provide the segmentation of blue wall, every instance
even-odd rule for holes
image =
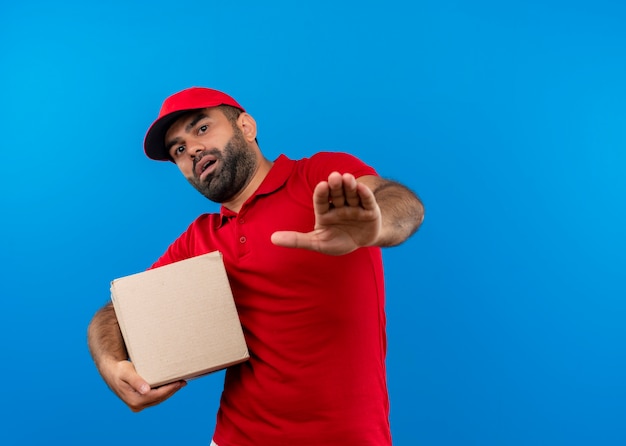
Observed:
[[[382,175],[401,181],[419,193],[427,207],[427,219],[418,234],[402,246],[385,251],[388,296],[389,342],[388,368],[394,444],[439,446],[626,445],[625,267],[626,9],[620,1],[496,1],[224,2],[39,2],[27,0],[0,5],[0,132],[2,136],[0,245],[3,346],[1,444],[209,444],[223,376],[219,373],[194,381],[168,402],[135,415],[126,409],[99,378],[86,349],[85,332],[92,314],[108,300],[109,280],[148,267],[196,215],[218,209],[192,190],[173,165],[148,161],[142,153],[142,138],[165,96],[191,85],[211,86],[232,93],[258,121],[261,147],[270,159],[284,153],[296,158],[321,150],[350,151],[376,167]]]

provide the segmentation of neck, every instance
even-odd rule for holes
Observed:
[[[254,194],[265,178],[272,167],[273,163],[262,156],[257,168],[248,184],[230,201],[222,203],[223,206],[232,211],[238,213],[245,202]]]

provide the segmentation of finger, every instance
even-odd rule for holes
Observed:
[[[290,248],[297,248],[313,250],[318,250],[317,245],[313,243],[313,240],[311,234],[300,233],[295,231],[276,231],[271,236],[272,243],[278,246]]]
[[[370,210],[375,209],[378,205],[376,199],[372,190],[367,186],[361,183],[357,183],[356,191],[359,197],[361,206],[366,210]]]
[[[343,180],[342,175],[337,172],[332,172],[329,176],[328,180],[330,200],[335,208],[339,207],[343,207],[345,204],[345,196]]]
[[[352,174],[347,173],[342,176],[346,205],[355,207],[360,205],[360,200],[359,196],[357,192],[357,182],[355,178]]]
[[[169,398],[175,393],[187,384],[186,381],[178,381],[149,390],[151,391],[144,395],[134,394],[127,403],[132,411],[137,412],[142,410],[159,404]]]
[[[132,363],[128,361],[124,361],[119,365],[122,369],[120,376],[121,379],[129,385],[132,390],[142,395],[147,394],[151,389],[148,383],[140,376],[136,372],[134,367]]]
[[[323,214],[327,213],[330,209],[330,204],[329,187],[328,182],[322,181],[314,188],[313,199],[314,210],[315,214]]]
[[[170,397],[179,390],[187,385],[187,381],[181,380],[158,387],[151,390],[149,396],[151,396],[155,403],[161,402]]]

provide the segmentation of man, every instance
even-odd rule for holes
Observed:
[[[296,162],[282,155],[272,162],[263,157],[256,139],[256,121],[231,97],[216,90],[193,87],[166,98],[159,115],[146,134],[144,149],[150,159],[173,161],[190,183],[208,199],[222,204],[220,213],[202,215],[195,220],[152,267],[157,267],[219,249],[223,257],[251,357],[247,362],[228,368],[213,439],[218,446],[330,445],[391,445],[385,369],[386,348],[383,269],[380,247],[398,245],[415,232],[423,220],[423,207],[416,195],[400,184],[380,178],[372,168],[345,153],[319,153]],[[98,369],[110,388],[135,412],[164,401],[186,384],[182,381],[151,389],[130,364],[111,303],[95,314],[88,331],[88,343]]]

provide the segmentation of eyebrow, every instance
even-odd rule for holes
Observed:
[[[204,112],[199,112],[199,113],[195,115],[191,122],[185,127],[185,133],[189,133],[196,124],[201,120],[209,116]]]
[[[185,126],[185,133],[190,133],[194,126],[200,121],[209,116],[203,110],[195,115],[191,121]],[[177,137],[166,143],[165,147],[168,154],[174,145],[182,141],[182,138]]]

